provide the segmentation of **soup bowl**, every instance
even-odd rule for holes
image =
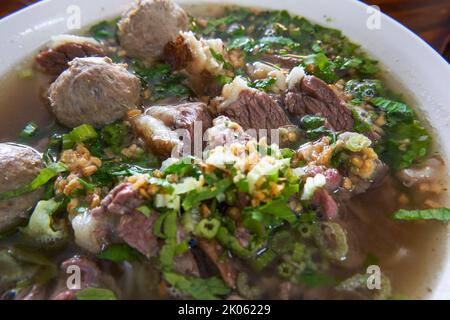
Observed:
[[[436,52],[416,35],[394,20],[375,9],[355,0],[280,0],[276,1],[254,0],[227,0],[228,4],[271,9],[287,9],[290,13],[301,15],[314,22],[340,30],[354,42],[360,44],[364,50],[380,61],[384,68],[387,82],[407,93],[407,101],[414,105],[432,130],[436,146],[447,163],[450,156],[450,80],[450,68],[448,63]],[[35,52],[53,36],[64,33],[78,33],[84,28],[100,20],[118,16],[129,4],[131,0],[44,0],[3,19],[0,22],[0,79],[10,71],[21,66],[19,64]],[[443,236],[436,237],[436,246],[445,246],[445,250],[435,250],[433,261],[437,261],[421,298],[432,299],[450,299],[450,238],[447,233]],[[209,3],[223,4],[222,0],[176,0],[183,5]],[[448,198],[446,205],[450,205]]]

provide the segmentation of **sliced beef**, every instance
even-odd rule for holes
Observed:
[[[237,100],[230,103],[223,103],[218,108],[218,113],[225,116],[238,123],[242,126],[244,130],[251,129],[268,129],[266,130],[275,129],[292,124],[283,109],[267,94],[258,90],[250,89],[244,89],[239,94]]]
[[[129,245],[148,257],[155,256],[157,255],[159,250],[157,238],[153,234],[153,227],[157,217],[157,214],[151,214],[149,218],[135,210],[134,211],[121,217],[117,229],[117,235]]]
[[[334,91],[322,80],[314,76],[304,76],[295,89],[287,92],[284,102],[286,107],[290,113],[297,116],[312,115],[317,115],[325,117],[332,128],[338,131],[350,131],[353,127],[354,121],[350,109],[347,108],[344,101],[338,97]]]
[[[140,99],[141,84],[139,79],[127,70],[126,65],[113,63],[110,58],[89,57],[91,58],[76,58],[69,63],[70,67],[59,76],[49,89],[50,108],[60,123],[68,127],[75,127],[84,124],[90,124],[97,127],[113,122],[123,117],[128,109],[135,108]]]
[[[199,102],[194,102],[192,103],[187,103],[178,105],[158,106],[153,106],[147,109],[145,113],[163,121],[166,126],[173,130],[178,129],[184,129],[188,130],[192,141],[194,141],[194,126],[195,122],[201,123],[202,132],[198,132],[202,134],[212,125],[212,120],[207,108],[206,104]]]
[[[389,167],[384,163],[380,160],[376,160],[376,166],[370,178],[366,179],[360,177],[350,173],[349,178],[352,184],[352,189],[348,190],[341,188],[339,190],[336,194],[336,198],[340,201],[345,201],[350,199],[355,196],[365,193],[369,190],[374,189],[380,186],[384,181],[389,171]]]
[[[326,219],[333,220],[337,218],[339,213],[339,208],[336,201],[334,199],[325,188],[321,188],[314,193],[311,203],[319,210],[319,212],[323,214]]]
[[[76,58],[91,57],[100,57],[105,55],[104,51],[100,46],[90,42],[66,42],[54,48],[51,48],[45,51],[40,52],[34,59],[42,71],[50,75],[57,76],[69,67],[69,62]]]
[[[31,182],[38,174],[43,167],[43,162],[40,154],[33,148],[17,144],[9,143],[0,143],[0,193],[12,191],[25,186]],[[28,215],[28,211],[37,203],[45,191],[41,188],[30,193],[26,193],[20,196],[4,200],[0,200],[0,233],[7,231],[26,219]]]
[[[140,195],[138,191],[134,189],[130,183],[122,183],[114,188],[101,202],[101,205],[92,211],[93,215],[103,215],[107,212],[111,214],[124,215],[132,211],[144,203],[145,199]]]
[[[75,242],[80,246],[94,253],[98,253],[104,247],[111,243],[124,242],[148,257],[157,255],[159,248],[157,239],[153,232],[153,226],[157,216],[157,212],[152,212],[148,218],[136,209],[144,203],[145,199],[134,189],[130,183],[122,183],[113,189],[102,201],[100,205],[84,216],[80,214],[73,219],[72,224],[75,235]]]
[[[214,264],[218,270],[225,283],[231,288],[236,288],[236,281],[237,273],[235,268],[230,259],[225,255],[221,246],[214,240],[198,239],[198,246],[205,254]]]

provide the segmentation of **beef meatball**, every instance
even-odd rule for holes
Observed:
[[[139,79],[127,71],[126,65],[112,63],[111,59],[104,57],[91,57],[89,58],[75,58],[70,64],[70,68],[63,72],[49,88],[49,97],[51,110],[55,115],[59,122],[68,127],[74,127],[84,124],[90,124],[97,127],[110,123],[124,116],[128,108],[134,108],[139,101],[140,97],[141,84]]]
[[[176,4],[169,0],[139,0],[124,14],[118,24],[118,35],[120,43],[130,57],[138,58],[145,61],[150,62],[159,58],[163,55],[164,47],[166,44],[175,39],[181,30],[186,30],[188,25],[188,17],[184,10]]]
[[[38,174],[43,167],[43,162],[40,154],[33,148],[21,145],[9,143],[0,143],[0,193],[11,191],[24,186],[31,182]],[[17,197],[0,201],[0,233],[7,231],[22,221],[27,215],[28,210],[34,206],[43,194],[43,190],[39,189],[29,193],[27,193]]]

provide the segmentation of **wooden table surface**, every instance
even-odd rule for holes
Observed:
[[[391,16],[402,23],[420,36],[445,57],[450,62],[450,0],[365,0],[366,3],[379,6],[383,12]],[[39,0],[0,0],[0,18],[23,7],[38,1]]]

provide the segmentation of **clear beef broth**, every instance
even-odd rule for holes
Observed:
[[[425,201],[430,200],[439,203],[444,195],[432,197],[423,195],[420,191],[403,187],[394,175],[390,175],[378,186],[343,203],[337,222],[344,226],[348,236],[357,247],[350,247],[347,260],[334,266],[330,271],[331,275],[342,280],[360,271],[368,254],[377,256],[376,263],[390,279],[394,293],[411,298],[423,298],[431,292],[436,275],[444,258],[444,253],[447,234],[445,225],[437,222],[405,222],[392,220],[389,216],[400,208],[426,208]],[[21,130],[28,122],[35,122],[40,128],[37,136],[26,142],[40,151],[44,151],[51,135],[55,132],[55,119],[50,113],[43,97],[50,82],[48,77],[36,72],[29,79],[18,78],[16,70],[5,77],[0,85],[0,104],[2,108],[0,120],[0,142],[16,141]],[[151,261],[144,264],[123,262],[117,264],[103,261],[99,263],[103,271],[113,276],[122,290],[122,299],[139,299],[160,298],[159,276]],[[260,273],[253,272],[248,266],[243,266],[242,270],[249,270],[249,282],[263,290],[259,298],[278,299],[286,296],[291,299],[309,299],[336,298],[335,292],[328,286],[313,288],[302,286],[291,289],[288,294],[282,290],[287,286],[286,281],[276,276],[276,266],[271,267]],[[206,5],[204,6],[189,6],[185,9],[195,17],[221,17],[226,7]],[[57,265],[75,254],[89,254],[71,242],[64,250],[55,252],[50,251],[49,256]],[[13,237],[0,240],[0,247],[4,247],[21,241]],[[402,203],[401,196],[411,199],[408,204]],[[26,62],[19,69],[31,64]]]
[[[35,73],[32,77],[25,79],[20,78],[17,71],[13,71],[2,79],[0,87],[1,92],[0,103],[2,107],[2,111],[4,115],[11,115],[11,117],[6,116],[2,116],[0,120],[0,134],[2,142],[15,141],[26,124],[32,121],[39,125],[39,127],[45,129],[50,127],[54,124],[54,120],[46,105],[44,98],[46,83],[50,80],[46,77]],[[31,65],[29,62],[16,68],[20,71],[24,66]],[[47,132],[42,132],[43,137]]]

